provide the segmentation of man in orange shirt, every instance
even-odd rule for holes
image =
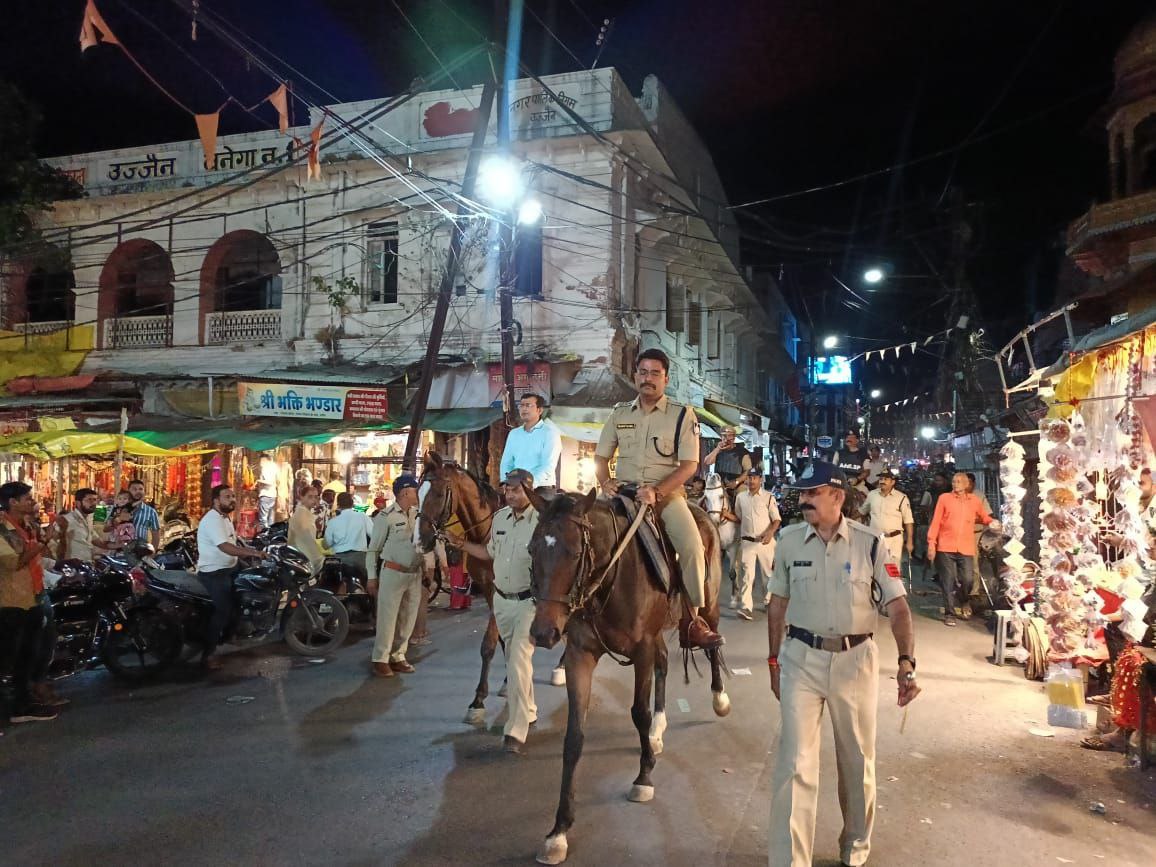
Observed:
[[[985,509],[979,497],[968,492],[968,479],[965,473],[955,473],[952,478],[952,491],[939,497],[928,533],[928,558],[934,560],[941,579],[944,597],[944,623],[948,626],[956,626],[954,612],[957,589],[961,586],[970,588],[976,547],[973,529],[975,524],[994,525],[997,530],[1000,526]]]

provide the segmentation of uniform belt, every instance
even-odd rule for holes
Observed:
[[[421,567],[405,567],[398,563],[393,561],[382,561],[381,567],[402,573],[411,574],[421,572]]]
[[[885,537],[890,538],[898,536],[902,534],[903,530],[897,530],[893,531],[887,532],[883,534]]]
[[[742,541],[753,542],[759,542],[762,540],[758,537],[752,536],[741,536]]]
[[[789,624],[788,629],[788,637],[797,639],[815,649],[836,652],[847,650],[857,646],[872,637],[873,633],[846,635],[831,637],[820,636],[807,630]]]
[[[494,591],[502,598],[508,601],[522,601],[534,598],[532,590],[527,589],[517,593],[505,593],[495,586]]]

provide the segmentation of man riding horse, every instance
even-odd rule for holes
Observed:
[[[677,553],[688,610],[680,623],[680,643],[685,647],[709,649],[720,646],[724,639],[705,622],[700,609],[706,604],[705,591],[706,562],[703,542],[685,496],[685,483],[697,471],[700,456],[698,423],[692,408],[668,399],[664,393],[669,380],[669,357],[661,350],[652,348],[641,352],[636,361],[635,380],[638,396],[635,400],[616,405],[602,431],[595,454],[596,477],[603,493],[613,497],[622,483],[638,484],[636,500],[660,513],[667,535]],[[611,477],[609,463],[617,451],[616,478]]]

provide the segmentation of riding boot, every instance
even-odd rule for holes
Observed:
[[[719,634],[711,629],[703,617],[699,613],[692,614],[690,608],[684,606],[684,612],[679,624],[679,631],[680,647],[691,649],[711,649],[719,647],[725,643],[725,639]]]

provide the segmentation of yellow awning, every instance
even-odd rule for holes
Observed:
[[[49,460],[72,455],[96,455],[115,454],[120,447],[121,437],[117,434],[65,430],[23,433],[0,437],[0,453],[31,455],[39,460]],[[205,454],[215,450],[180,451],[161,448],[131,436],[123,436],[125,454],[149,457],[186,457],[192,454]]]

